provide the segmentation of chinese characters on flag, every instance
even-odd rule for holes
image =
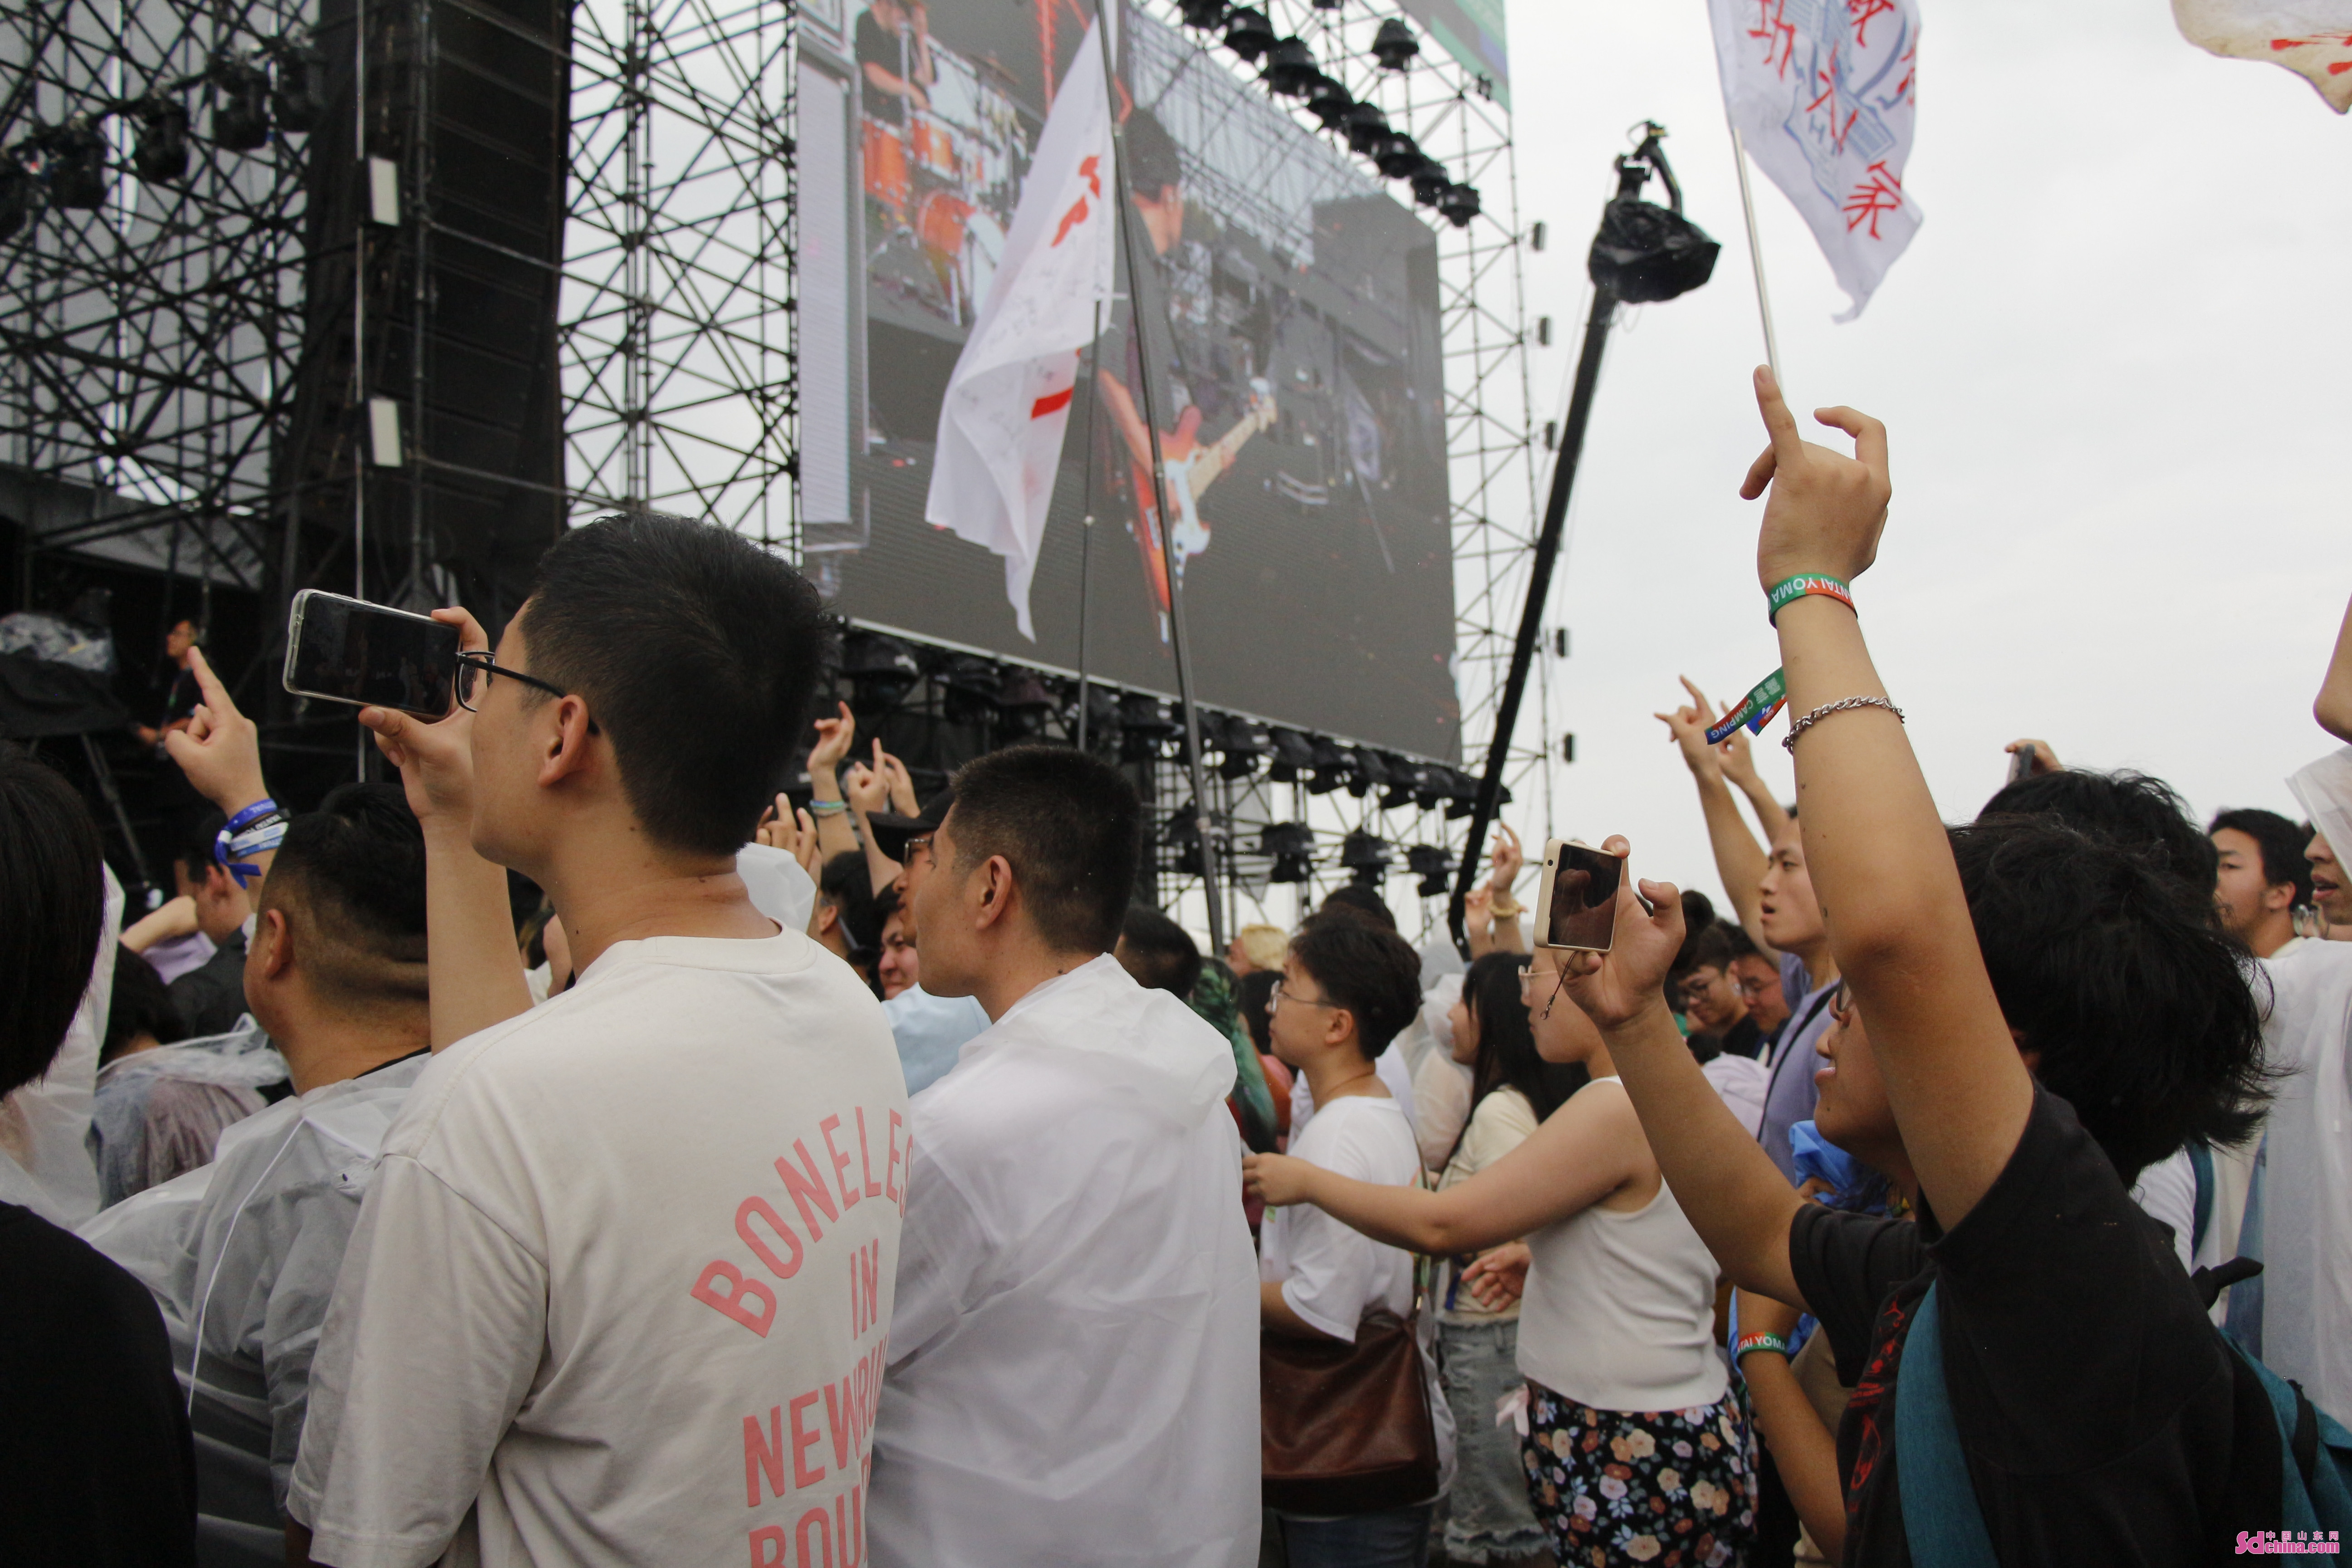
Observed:
[[[1915,127],[1919,19],[1914,0],[1708,0],[1728,115],[1750,157],[1803,215],[1853,307],[1837,320],[1856,317],[1922,221],[1920,207],[1904,189],[1903,177]]]
[[[2271,61],[2303,75],[2339,115],[2352,109],[2352,0],[2172,0],[2176,24],[2186,39],[2211,53],[2222,57]]]

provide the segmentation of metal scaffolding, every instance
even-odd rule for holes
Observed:
[[[584,0],[573,12],[571,175],[561,322],[567,482],[576,511],[625,502],[711,519],[798,555],[795,115],[793,0]]]

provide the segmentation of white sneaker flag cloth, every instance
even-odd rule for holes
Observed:
[[[2172,0],[2178,30],[2191,43],[2220,57],[2271,61],[2304,76],[2339,115],[2352,109],[2352,0]]]
[[[1727,113],[1749,155],[1805,217],[1852,306],[1838,321],[1854,320],[1916,231],[1924,215],[1902,184],[1915,129],[1919,18],[1915,0],[1708,0]]]
[[[1035,640],[1029,595],[1059,466],[1080,353],[1094,336],[1097,306],[1113,294],[1116,223],[1112,134],[1099,44],[1091,25],[1068,74],[1055,95],[992,288],[954,370],[941,410],[926,520],[1005,557],[1006,593],[1023,637]]]

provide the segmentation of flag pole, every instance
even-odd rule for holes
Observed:
[[[1078,625],[1077,748],[1086,751],[1089,741],[1089,664],[1088,623],[1091,540],[1096,520],[1092,510],[1091,489],[1095,455],[1095,410],[1099,393],[1089,378],[1082,465],[1083,480],[1081,563]],[[1099,344],[1102,330],[1102,302],[1097,300],[1094,310],[1094,332],[1083,362],[1090,369],[1098,364]]]
[[[1748,159],[1743,140],[1736,124],[1730,125],[1738,184],[1768,362],[1777,383],[1781,378],[1772,317],[1770,311]],[[1730,119],[1729,106],[1727,100],[1727,121]]]
[[[1123,122],[1118,113],[1118,89],[1108,26],[1118,7],[1117,0],[1104,0],[1097,9],[1097,37],[1103,58],[1106,94],[1109,104],[1114,159],[1114,184],[1121,248],[1128,268],[1130,313],[1140,384],[1143,420],[1149,438],[1156,531],[1169,587],[1171,638],[1185,733],[1185,759],[1192,793],[1201,848],[1202,878],[1212,952],[1222,957],[1224,942],[1218,879],[1221,827],[1211,808],[1202,762],[1201,730],[1193,689],[1180,568],[1172,544],[1160,436],[1149,349],[1143,335],[1145,263],[1137,256]]]

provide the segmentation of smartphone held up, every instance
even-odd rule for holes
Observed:
[[[289,693],[360,706],[384,706],[430,719],[440,719],[452,706],[460,638],[457,628],[425,616],[318,590],[305,590],[295,596],[289,617],[289,647],[282,684]]]
[[[1570,840],[1554,839],[1548,841],[1536,908],[1535,942],[1539,947],[1601,952],[1608,952],[1612,946],[1617,897],[1625,874],[1626,857]]]

